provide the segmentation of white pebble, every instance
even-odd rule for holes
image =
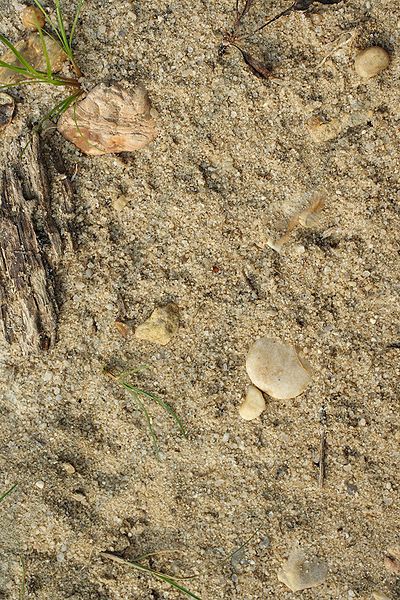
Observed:
[[[365,79],[369,79],[377,75],[389,66],[390,62],[390,57],[387,51],[383,48],[377,46],[371,47],[359,53],[355,60],[355,64],[354,64],[356,72],[359,76]]]
[[[311,381],[311,369],[307,362],[296,352],[295,348],[290,345],[268,337],[263,337],[255,342],[250,349],[246,361],[246,369],[250,379],[254,385],[274,398],[279,399],[288,399],[296,397],[304,391]]]
[[[251,420],[259,417],[266,407],[265,399],[262,393],[258,388],[253,385],[250,385],[247,390],[245,399],[239,408],[239,415],[245,420]]]
[[[38,482],[37,480],[35,484],[38,489],[43,489],[45,485],[44,481],[40,480]]]

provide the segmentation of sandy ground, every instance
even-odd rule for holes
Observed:
[[[74,186],[78,250],[66,257],[60,277],[64,299],[57,346],[49,353],[22,357],[17,348],[1,347],[0,490],[16,482],[19,488],[0,505],[0,598],[17,600],[21,577],[20,558],[25,562],[26,598],[41,600],[151,600],[183,597],[165,585],[100,558],[99,553],[108,549],[128,558],[159,550],[178,549],[179,554],[155,557],[152,566],[170,572],[199,575],[187,585],[203,599],[370,599],[374,590],[384,591],[391,600],[400,598],[400,582],[383,568],[384,551],[399,542],[399,448],[397,394],[399,371],[399,6],[392,0],[349,0],[332,7],[316,6],[309,15],[294,14],[254,37],[248,47],[274,67],[274,78],[265,82],[251,75],[236,52],[218,57],[221,35],[232,23],[234,2],[87,0],[78,31],[76,55],[90,86],[100,81],[142,81],[149,90],[161,132],[156,142],[134,155],[85,158],[53,130],[42,139],[45,152],[61,153]],[[251,343],[266,334],[300,346],[315,369],[314,382],[304,394],[288,402],[269,399],[262,417],[249,423],[240,419],[237,410],[248,383],[244,358]],[[154,454],[146,426],[125,392],[103,376],[103,367],[112,362],[126,369],[145,363],[151,367],[137,382],[168,400],[184,420],[190,435],[185,441],[163,411],[151,406],[162,449],[161,461]],[[181,330],[165,348],[121,336],[113,323],[120,316],[141,324],[156,306],[175,301],[181,310]],[[277,572],[296,541],[329,564],[329,574],[324,585],[295,595],[277,580]],[[4,164],[12,140],[56,98],[37,90],[14,92],[20,101],[14,123],[2,134],[0,157]],[[310,228],[298,228],[280,255],[268,246],[267,239],[279,237],[292,216],[320,190],[327,200],[319,221]],[[358,49],[380,43],[392,53],[391,68],[366,83],[355,74],[353,65]],[[15,41],[21,34],[16,1],[0,0],[1,31]],[[317,485],[321,406],[327,411],[327,473],[323,490]],[[336,138],[322,143],[313,141],[306,123],[315,116],[339,124]],[[282,1],[261,1],[259,13],[271,15],[287,6]],[[238,563],[228,556],[252,536]],[[119,211],[112,204],[123,195],[130,202]]]

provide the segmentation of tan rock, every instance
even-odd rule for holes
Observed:
[[[38,27],[43,28],[45,24],[45,18],[43,14],[39,8],[32,6],[26,6],[21,13],[21,20],[22,24],[26,30],[31,31],[36,31]]]
[[[354,64],[356,73],[361,77],[365,79],[369,79],[377,75],[389,66],[390,62],[390,54],[383,48],[376,46],[375,47],[371,47],[359,53],[355,60]]]
[[[133,87],[123,83],[112,86],[98,85],[82,100],[65,112],[58,124],[58,129],[66,139],[72,142],[85,154],[92,155],[135,151],[146,146],[157,137],[156,123],[150,113],[151,106],[147,92],[144,87],[140,85]]]
[[[69,475],[73,475],[76,471],[75,467],[72,464],[68,463],[63,463],[62,466],[65,472]]]
[[[246,361],[246,369],[250,379],[255,386],[276,399],[288,399],[296,397],[304,391],[311,381],[311,368],[305,360],[291,345],[269,337],[263,337],[256,341],[250,348]]]
[[[15,103],[13,98],[7,94],[0,92],[0,131],[6,127],[11,121],[13,116],[15,107]]]
[[[315,116],[309,120],[307,125],[311,138],[318,144],[327,142],[332,140],[339,136],[342,130],[342,125],[338,119],[332,119],[331,121],[327,121],[322,120],[319,116]]]
[[[239,408],[239,415],[245,420],[251,420],[257,418],[265,410],[266,406],[265,399],[262,393],[258,388],[253,385],[248,386],[248,387],[245,399]]]
[[[173,303],[171,303],[163,307],[156,308],[148,319],[142,324],[137,327],[135,333],[135,338],[164,345],[168,344],[170,340],[177,332],[179,328],[179,309],[177,305]]]
[[[288,559],[282,568],[278,573],[278,579],[287,586],[290,590],[294,592],[321,585],[326,579],[328,572],[328,567],[324,561],[315,557],[308,557],[297,545],[290,554]]]
[[[39,34],[35,33],[29,36],[26,40],[21,40],[15,43],[15,47],[32,66],[38,70],[46,71],[46,61],[40,39]],[[54,40],[46,36],[46,46],[53,74],[59,72],[67,59],[66,55],[58,43]],[[2,85],[16,83],[25,77],[4,67],[0,67],[0,82]],[[9,50],[1,56],[1,60],[15,66],[21,66],[13,53]]]
[[[376,591],[372,593],[372,598],[375,600],[390,600],[390,598],[384,593],[380,591]]]

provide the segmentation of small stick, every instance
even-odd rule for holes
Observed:
[[[319,486],[322,490],[326,474],[325,455],[326,457],[326,432],[324,426],[321,431],[320,440],[320,445],[319,468]]]

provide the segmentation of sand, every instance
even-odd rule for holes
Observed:
[[[131,559],[149,552],[174,549],[178,552],[152,557],[152,567],[171,573],[199,576],[185,584],[204,600],[319,599],[370,599],[374,590],[384,591],[393,600],[400,597],[399,581],[383,567],[385,551],[399,541],[398,489],[399,485],[398,381],[399,377],[399,8],[393,0],[352,0],[284,18],[251,40],[246,48],[273,67],[273,78],[265,82],[252,75],[236,51],[218,56],[219,41],[233,20],[234,2],[87,0],[77,32],[76,54],[88,89],[100,81],[140,81],[147,87],[160,127],[159,139],[137,154],[88,158],[82,155],[52,129],[43,136],[43,152],[61,157],[73,182],[78,248],[66,255],[60,275],[63,297],[58,344],[49,352],[22,356],[18,349],[2,344],[0,380],[0,491],[17,482],[18,487],[0,506],[0,598],[20,599],[21,559],[25,565],[26,597],[39,600],[149,600],[184,597],[164,584],[101,558],[103,550]],[[253,341],[266,334],[300,347],[315,370],[312,385],[293,400],[268,400],[261,418],[246,423],[237,413],[249,381],[245,369],[246,353]],[[109,364],[125,370],[147,363],[149,369],[132,380],[171,403],[189,430],[186,441],[163,410],[149,404],[162,451],[161,460],[155,455],[146,425],[126,392],[102,374]],[[277,574],[296,541],[329,565],[325,584],[296,595],[278,581]],[[119,335],[114,319],[127,318],[136,326],[144,321],[156,307],[174,301],[180,308],[181,328],[166,347]],[[1,136],[0,164],[4,165],[12,142],[59,97],[39,88],[14,91],[19,106],[13,122]],[[393,57],[389,69],[365,83],[352,67],[358,50],[376,44],[386,47]],[[306,207],[316,193],[324,194],[325,206],[312,227],[297,227],[279,255],[267,243],[283,234],[292,216]],[[21,36],[17,2],[0,0],[1,31],[14,40]],[[322,406],[326,412],[326,477],[322,489],[318,481]],[[337,133],[328,141],[314,140],[307,124],[317,116]],[[287,6],[281,1],[261,2],[248,28]],[[114,206],[120,197],[129,200],[124,208]],[[231,560],[232,552],[247,542],[245,548]]]

